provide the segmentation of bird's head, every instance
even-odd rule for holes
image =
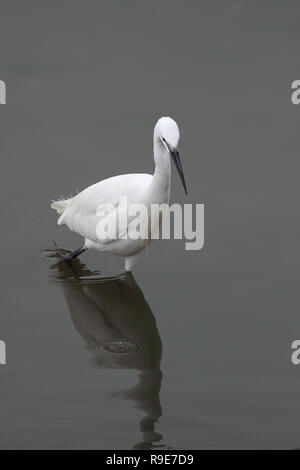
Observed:
[[[154,134],[155,137],[168,152],[172,158],[174,162],[181,179],[185,192],[187,195],[187,190],[184,176],[179,154],[177,147],[180,139],[180,135],[177,123],[170,117],[161,117],[157,122],[155,127]]]
[[[168,117],[161,117],[158,121],[156,125],[157,136],[159,137],[161,141],[167,148],[176,149],[178,145],[180,136],[178,126],[176,122],[172,118]]]

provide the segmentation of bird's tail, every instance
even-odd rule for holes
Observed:
[[[53,200],[50,207],[55,210],[56,210],[58,214],[62,214],[69,205],[71,202],[73,198],[68,198],[70,199],[62,199],[55,201]]]

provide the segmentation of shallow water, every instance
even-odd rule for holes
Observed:
[[[294,2],[189,2],[170,1],[136,2],[38,2],[1,2],[0,29],[1,77],[7,84],[7,104],[0,107],[1,198],[1,297],[0,338],[7,344],[7,365],[0,367],[0,448],[98,449],[167,448],[178,449],[299,448],[300,390],[300,368],[291,364],[291,342],[300,337],[299,300],[299,109],[290,102],[290,83],[298,77],[299,6]],[[205,203],[205,247],[200,252],[185,251],[183,240],[158,241],[142,256],[132,275],[120,274],[124,264],[117,258],[88,251],[76,264],[80,279],[59,260],[63,249],[78,249],[81,239],[56,225],[56,215],[49,209],[49,199],[72,193],[112,174],[152,171],[152,131],[156,118],[167,113],[177,119],[181,130],[181,155],[189,193],[187,198],[174,171],[172,181],[172,202]]]

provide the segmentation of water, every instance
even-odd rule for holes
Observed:
[[[290,102],[290,83],[299,77],[298,56],[299,6],[294,2],[190,2],[113,2],[28,2],[1,3],[0,31],[1,77],[7,83],[7,105],[0,106],[1,198],[1,298],[0,337],[7,344],[7,365],[0,367],[0,448],[105,449],[160,448],[165,449],[299,448],[300,385],[298,368],[291,363],[291,342],[300,337],[299,302],[299,109]],[[141,258],[132,276],[121,275],[122,264],[117,257],[88,252],[76,264],[81,281],[58,260],[63,251],[54,249],[53,239],[61,249],[77,249],[81,239],[56,225],[56,214],[49,209],[49,199],[79,190],[96,181],[119,173],[152,171],[152,129],[157,117],[169,114],[178,120],[181,131],[181,153],[189,194],[187,198],[173,170],[172,202],[205,203],[205,248],[198,252],[185,252],[183,240],[157,242]]]

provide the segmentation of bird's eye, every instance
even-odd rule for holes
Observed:
[[[163,142],[167,143],[166,142],[166,141],[164,137],[162,137]]]

